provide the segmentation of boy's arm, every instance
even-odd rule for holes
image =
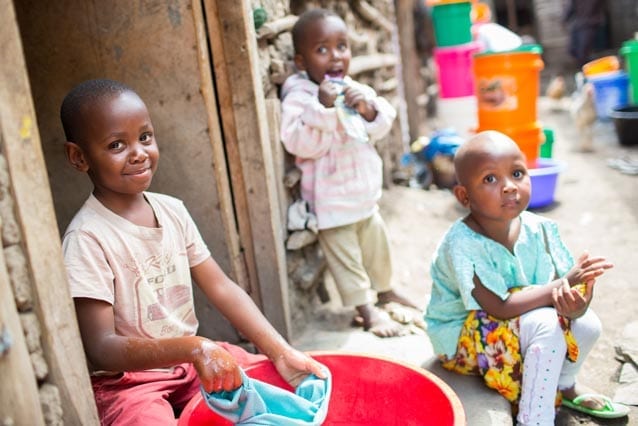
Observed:
[[[282,112],[280,132],[280,138],[286,149],[292,155],[305,159],[316,159],[326,155],[338,135],[338,119],[335,108],[327,108],[320,104],[317,98],[298,90],[287,95],[282,103]]]
[[[211,256],[205,261],[191,269],[192,277],[208,298],[216,307],[230,322],[236,328],[253,343],[267,356],[272,360],[281,375],[294,387],[310,372],[321,378],[325,377],[320,364],[308,356],[290,346],[268,321],[263,315],[246,292],[228,278]]]
[[[87,358],[94,370],[118,371],[134,371],[168,367],[186,362],[193,363],[204,387],[208,392],[224,390],[230,391],[240,386],[242,382],[240,371],[234,359],[228,352],[209,340],[198,336],[193,336],[159,339],[118,336],[114,329],[114,318],[112,305],[100,300],[85,298],[75,298],[74,302],[83,344]]]
[[[372,122],[364,121],[364,123],[366,130],[370,136],[371,140],[377,140],[387,135],[390,131],[396,115],[396,111],[388,101],[382,97],[376,96],[371,101],[377,113],[375,118]]]
[[[366,130],[372,141],[379,140],[390,132],[393,123],[397,114],[396,109],[384,98],[378,95],[372,87],[359,83],[355,81],[351,81],[351,87],[356,89],[356,91],[362,93],[367,102],[369,108],[372,108],[375,112],[373,120],[364,119],[364,125]]]

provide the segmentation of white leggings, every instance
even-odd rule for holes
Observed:
[[[517,420],[518,425],[554,426],[556,390],[569,388],[575,384],[576,376],[602,330],[602,326],[596,314],[589,308],[583,316],[571,321],[571,328],[579,349],[577,361],[573,363],[566,359],[566,345],[562,329],[559,324],[557,314],[554,308],[547,307],[536,309],[520,316],[519,342],[523,360],[523,373],[521,395]]]

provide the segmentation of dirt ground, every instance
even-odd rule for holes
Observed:
[[[619,345],[624,327],[635,318],[638,295],[634,283],[638,245],[638,176],[624,174],[608,165],[607,160],[629,156],[638,161],[638,146],[630,148],[619,146],[612,122],[597,122],[594,128],[595,140],[595,153],[576,153],[577,134],[567,109],[556,111],[551,110],[548,100],[542,97],[539,101],[539,119],[543,126],[551,128],[555,131],[553,158],[565,163],[566,169],[559,175],[554,204],[536,211],[557,221],[562,237],[575,256],[584,250],[605,256],[615,264],[614,268],[598,281],[592,306],[602,320],[604,330],[601,338],[587,360],[579,378],[584,384],[612,397],[619,385],[617,378],[621,363],[615,359],[614,345]],[[395,185],[384,192],[380,208],[389,228],[392,247],[396,284],[422,306],[426,306],[431,287],[429,261],[437,243],[452,222],[464,213],[448,190],[426,190]],[[557,419],[556,425],[638,425],[638,409],[632,406],[632,414],[627,418],[616,420],[598,420],[564,409]],[[315,326],[335,327],[324,323],[334,320],[324,315]],[[392,345],[392,339],[385,339],[388,345]]]

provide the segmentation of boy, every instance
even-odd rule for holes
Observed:
[[[231,345],[214,342],[196,335],[198,324],[194,311],[191,277],[228,320],[273,361],[280,374],[293,386],[310,373],[325,378],[318,363],[290,346],[266,320],[247,294],[227,277],[212,258],[193,221],[181,201],[169,196],[147,192],[158,165],[159,155],[152,122],[144,102],[131,88],[112,80],[90,80],[79,84],[68,93],[61,106],[61,118],[66,136],[65,153],[71,166],[89,175],[94,187],[93,192],[67,228],[63,238],[63,251],[83,343],[91,371],[95,397],[102,424],[175,424],[175,417],[202,385],[207,392],[230,391],[242,385],[238,363],[246,364],[261,359]]]
[[[391,284],[392,269],[388,239],[384,222],[378,212],[377,202],[381,196],[382,178],[382,161],[372,144],[390,131],[396,112],[386,100],[376,95],[372,88],[356,82],[347,76],[351,56],[346,26],[343,20],[333,12],[322,9],[311,9],[301,15],[291,31],[295,50],[294,62],[300,72],[288,78],[282,89],[282,112],[281,139],[287,151],[296,157],[296,164],[302,172],[301,187],[302,196],[309,204],[318,221],[318,239],[344,305],[355,306],[364,328],[381,337],[395,336],[402,333],[402,326],[391,319],[386,312],[376,307],[375,302],[383,303],[394,302],[410,307],[417,308],[408,300],[394,291]]]

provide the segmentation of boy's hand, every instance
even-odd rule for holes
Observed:
[[[552,290],[552,294],[553,304],[558,314],[562,315],[568,318],[573,319],[577,318],[583,315],[587,309],[593,297],[593,293],[594,279],[584,284],[570,286],[566,280],[562,280],[562,285]]]
[[[327,79],[324,79],[319,86],[318,95],[319,101],[324,107],[329,108],[333,107],[337,97],[342,91],[342,86],[334,83]]]
[[[578,284],[591,282],[594,283],[596,278],[604,274],[605,270],[612,268],[613,264],[609,262],[603,257],[599,256],[595,257],[590,257],[589,252],[585,252],[577,259],[576,263],[565,276],[571,287]]]
[[[376,118],[377,112],[372,103],[367,100],[363,92],[355,87],[347,86],[344,90],[344,103],[348,106],[354,108],[366,121],[371,122]]]
[[[322,379],[327,378],[321,364],[302,352],[291,348],[286,351],[273,360],[273,362],[279,373],[293,388],[296,388],[307,375],[313,374]]]
[[[200,346],[193,351],[194,359],[193,364],[198,373],[202,385],[206,392],[210,393],[224,391],[231,391],[237,389],[242,383],[242,379],[240,370],[234,358],[228,352],[211,341],[206,339],[202,339]]]

